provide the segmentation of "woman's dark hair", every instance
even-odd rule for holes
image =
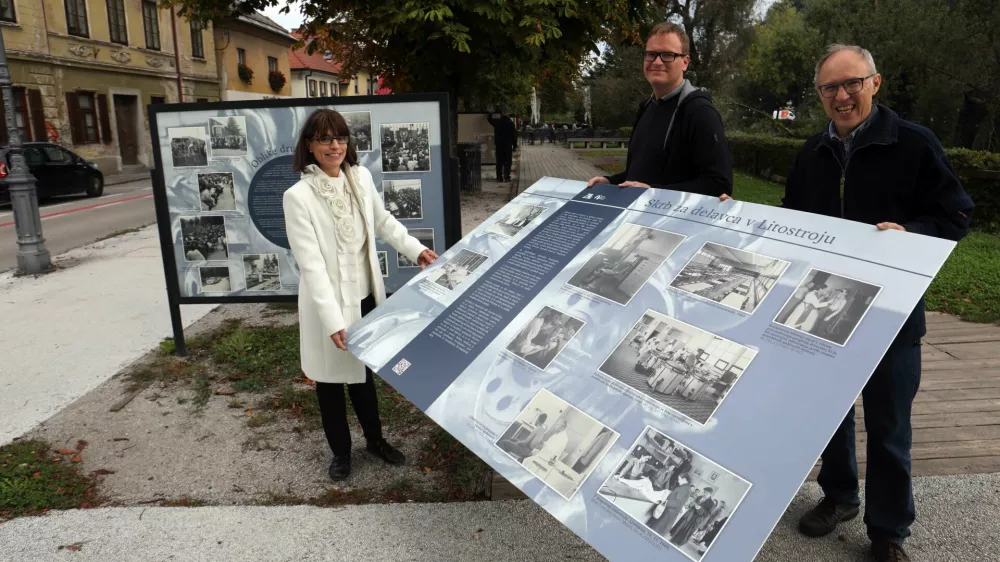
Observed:
[[[293,165],[294,170],[301,173],[309,164],[319,164],[309,150],[309,143],[317,137],[325,135],[336,136],[350,136],[350,131],[346,121],[340,113],[331,109],[317,109],[308,118],[302,128],[294,154]],[[348,143],[345,160],[349,165],[354,166],[358,164],[358,158],[353,138]]]

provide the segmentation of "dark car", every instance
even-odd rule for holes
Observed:
[[[40,200],[51,196],[84,193],[91,197],[98,197],[104,193],[104,178],[97,165],[62,147],[51,143],[30,142],[23,144],[21,150],[26,164],[36,180],[37,195]],[[10,176],[11,164],[9,147],[3,147],[0,151],[0,204],[11,201],[7,182]]]

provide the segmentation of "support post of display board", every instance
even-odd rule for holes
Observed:
[[[169,212],[165,196],[159,196],[165,193],[165,186],[161,184],[159,171],[155,168],[150,171],[152,185],[154,190],[154,202],[160,241],[161,252],[167,288],[168,301],[175,347],[175,355],[180,356],[186,356],[186,349],[179,298],[180,294],[179,285],[176,273],[176,265],[173,258],[173,251]]]

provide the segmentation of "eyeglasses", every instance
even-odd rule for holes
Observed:
[[[826,84],[816,87],[823,97],[828,99],[836,97],[842,86],[847,94],[853,94],[858,93],[864,86],[865,81],[876,75],[873,74],[862,78],[855,78],[836,84]]]
[[[645,51],[644,60],[648,62],[653,62],[658,58],[665,63],[672,63],[679,57],[683,57],[687,55],[683,53],[665,52]]]
[[[348,144],[350,136],[334,136],[324,135],[319,137],[314,138],[313,140],[321,145],[330,145],[335,139],[339,144],[344,145]]]

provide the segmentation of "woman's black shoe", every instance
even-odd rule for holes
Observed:
[[[399,465],[405,463],[405,456],[398,450],[393,447],[384,439],[370,440],[367,443],[367,450],[374,455],[379,457],[389,464]]]
[[[338,481],[346,479],[350,475],[351,469],[350,456],[337,456],[335,455],[329,469],[329,474],[332,480]]]

